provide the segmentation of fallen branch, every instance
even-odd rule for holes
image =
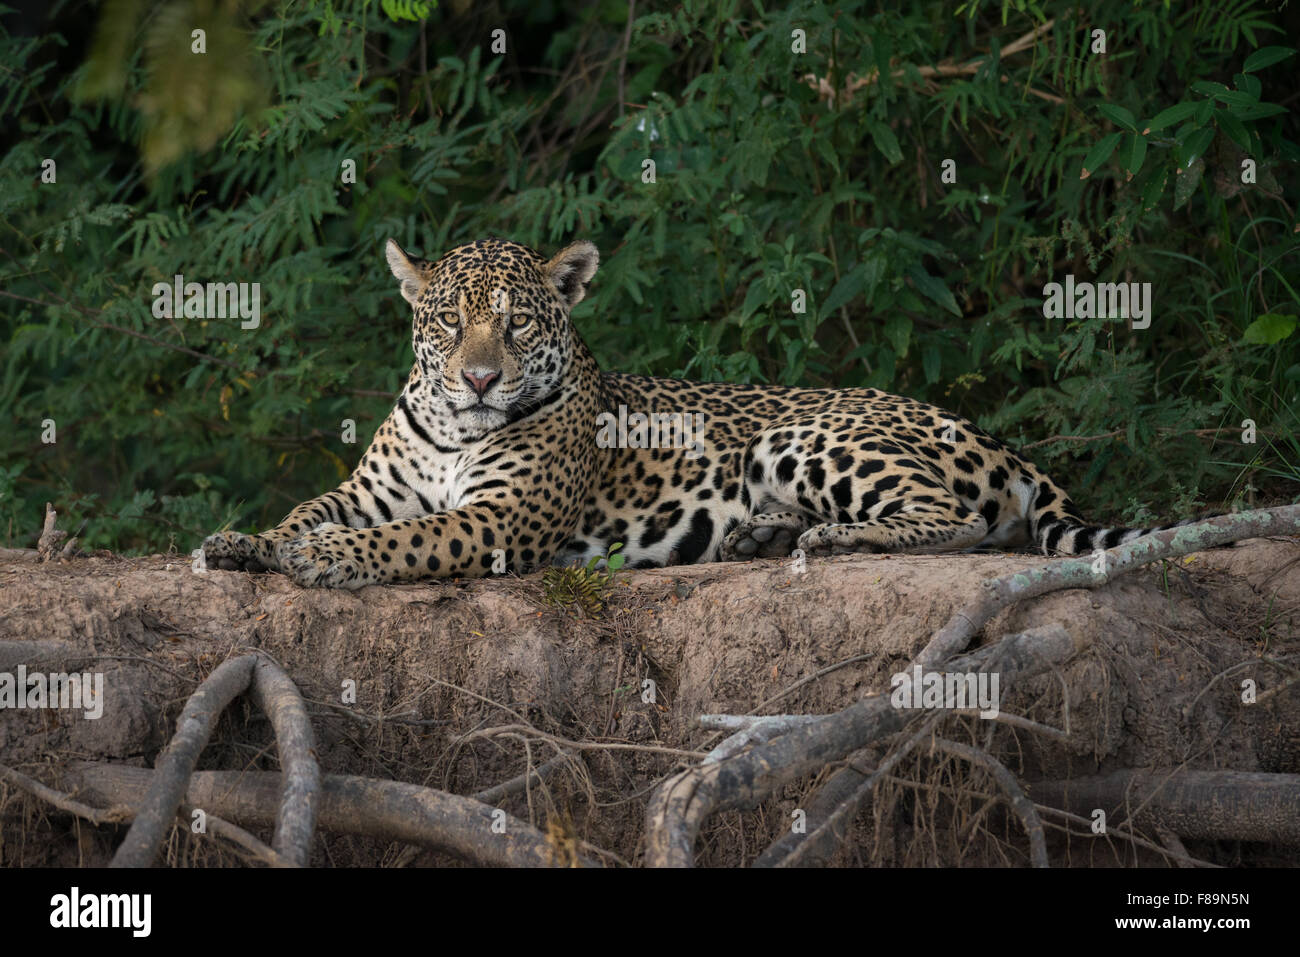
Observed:
[[[319,795],[317,825],[321,830],[418,845],[482,866],[511,867],[550,867],[555,861],[554,850],[540,830],[498,809],[472,799],[406,783],[340,775],[322,775]],[[282,778],[278,772],[205,771],[192,774],[184,796],[185,802],[245,826],[268,827],[277,821]],[[135,803],[145,797],[156,771],[96,763],[72,764],[64,779],[89,800],[105,804]],[[582,859],[583,866],[597,866],[593,861]]]
[[[0,672],[12,672],[20,665],[24,665],[31,671],[52,663],[64,663],[74,660],[81,660],[89,657],[69,642],[46,640],[39,641],[0,641]]]
[[[1208,547],[1262,534],[1294,531],[1300,523],[1300,507],[1290,506],[1273,510],[1258,510],[1157,532],[1106,552],[1105,575],[1093,571],[1094,559],[1065,559],[984,582],[984,594],[955,614],[918,655],[914,663],[924,670],[937,670],[943,661],[965,648],[971,639],[1002,609],[1019,600],[1070,587],[1095,587],[1108,581],[1114,575],[1162,558],[1175,557]],[[1006,675],[1008,666],[1029,670],[1040,660],[1042,633],[1026,632],[962,659],[947,662],[947,671],[981,670],[990,654],[997,654]],[[856,810],[875,780],[863,776],[856,786],[852,801],[837,808],[835,814],[841,816]],[[676,846],[658,848],[659,860],[683,865],[682,834],[678,833]],[[770,856],[768,862],[797,859],[798,838],[782,838],[784,857]],[[1053,638],[1058,643],[1052,654],[1064,654],[1069,638],[1062,632]],[[678,827],[689,822],[664,820],[667,826]],[[844,776],[836,787],[847,788],[850,778]]]
[[[1123,771],[1101,776],[1069,780],[1039,782],[1028,786],[1033,801],[1088,817],[1097,809],[1105,810],[1108,822],[1156,831],[1165,830],[1183,838],[1221,840],[1264,841],[1300,845],[1300,775],[1233,771],[1202,771],[1182,770],[1173,772]],[[1129,806],[1142,804],[1128,820]]]
[[[11,768],[0,766],[0,780],[15,786],[59,810],[98,825],[111,825],[131,822],[135,816],[134,810],[126,804],[113,804],[106,808],[95,808],[81,802]],[[243,847],[255,859],[274,866],[283,866],[280,856],[248,832],[216,816],[206,815],[206,829],[211,835],[224,838]]]

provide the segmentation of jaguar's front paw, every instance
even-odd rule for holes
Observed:
[[[354,546],[349,546],[345,541],[352,530],[338,524],[323,524],[296,539],[280,542],[275,548],[275,557],[281,571],[302,587],[358,588],[378,580],[366,573],[362,560],[356,555]]]
[[[810,557],[819,557],[864,552],[870,553],[885,550],[875,546],[869,542],[861,542],[860,537],[855,537],[856,526],[833,523],[827,523],[814,526],[798,537],[797,547]]]
[[[276,568],[273,548],[260,536],[251,536],[236,532],[228,531],[214,534],[205,539],[202,545],[205,563],[208,567],[226,570],[241,570],[257,572]]]

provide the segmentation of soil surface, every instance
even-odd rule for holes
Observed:
[[[1046,561],[1023,553],[921,557],[849,555],[797,563],[773,560],[620,572],[599,620],[548,604],[541,576],[304,591],[279,575],[195,570],[183,556],[96,556],[60,562],[0,561],[0,670],[103,672],[104,716],[93,721],[72,710],[0,709],[0,762],[57,787],[62,769],[85,759],[151,768],[189,694],[216,665],[242,649],[259,648],[286,669],[310,704],[322,772],[401,780],[470,796],[570,748],[578,755],[540,784],[503,800],[501,807],[544,830],[561,828],[598,849],[607,864],[638,864],[642,851],[646,799],[658,780],[697,761],[724,736],[695,725],[701,713],[830,713],[883,689],[985,579]],[[1065,590],[1013,606],[984,628],[980,642],[1055,622],[1090,640],[1090,649],[1056,672],[1002,690],[1002,710],[1065,732],[1067,739],[960,715],[945,717],[944,737],[984,747],[1026,784],[1136,770],[1188,768],[1300,774],[1300,686],[1285,687],[1300,648],[1300,542],[1270,538],[1139,569],[1095,590]],[[989,775],[922,746],[898,765],[855,822],[834,863],[845,865],[1024,865],[1028,844]],[[0,861],[17,866],[106,863],[125,828],[90,827],[0,783]],[[729,811],[709,821],[695,848],[700,865],[746,866],[779,837],[827,775],[786,787],[754,811]],[[243,697],[224,715],[199,769],[277,770],[269,722]],[[1169,864],[1158,854],[1057,822],[1048,828],[1052,865]],[[320,833],[312,857],[320,865],[454,864],[450,857],[366,838]],[[1186,842],[1187,854],[1216,863],[1296,864],[1300,848],[1208,840]],[[239,864],[240,856],[179,829],[166,850],[171,864]]]

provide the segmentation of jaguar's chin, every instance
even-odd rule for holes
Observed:
[[[459,407],[452,405],[453,419],[458,427],[478,433],[484,433],[505,425],[509,420],[509,412],[480,401]]]
[[[453,418],[459,421],[485,420],[495,416],[505,418],[509,415],[510,403],[502,403],[494,394],[485,399],[474,396],[457,395],[442,392],[440,397]]]

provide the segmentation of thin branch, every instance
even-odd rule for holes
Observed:
[[[212,355],[161,340],[143,333],[95,318],[94,317],[98,310],[92,310],[64,301],[60,305],[80,311],[97,327],[127,335],[150,343],[159,347],[183,353],[204,361],[240,372],[244,371],[236,364]],[[50,308],[55,308],[54,304],[0,290],[1,296]]]
[[[699,726],[706,730],[719,730],[735,732],[707,754],[703,760],[703,764],[715,763],[739,753],[749,746],[766,742],[797,727],[823,720],[826,715],[800,715],[740,716],[720,714],[705,714],[697,719]]]
[[[1036,868],[1050,867],[1047,855],[1043,824],[1034,804],[1026,795],[1013,774],[999,761],[978,748],[937,737],[933,742],[934,746],[974,764],[978,764],[990,773],[1009,798],[1012,810],[1020,819],[1029,839],[1032,865]]]
[[[527,724],[516,724],[482,729],[464,734],[454,741],[459,746],[480,738],[488,738],[505,734],[524,734],[548,741],[564,749],[583,750],[617,750],[671,755],[680,759],[689,758],[701,759],[707,755],[703,752],[652,745],[644,745],[616,742],[576,741],[549,734]]]
[[[891,77],[898,79],[913,69],[922,78],[972,75],[982,70],[989,58],[983,57],[966,64],[941,63],[935,66],[901,67],[891,71]],[[1013,55],[1035,44],[1040,37],[1054,26],[1055,21],[1053,17],[999,50],[999,59]],[[842,95],[846,103],[857,91],[879,82],[880,70],[874,68],[863,77],[847,76]],[[819,97],[835,100],[836,92],[825,78],[819,78],[812,74],[806,74],[803,79],[817,90]],[[1058,104],[1066,102],[1061,97],[1028,87],[1029,93]],[[1009,78],[1004,75],[1001,81],[1009,83]]]
[[[1001,610],[1019,601],[1071,588],[1096,588],[1109,582],[1119,575],[1162,559],[1180,557],[1193,552],[1243,539],[1266,535],[1293,534],[1300,530],[1300,504],[1219,516],[1201,522],[1154,532],[1104,552],[1104,571],[1094,571],[1095,561],[1091,556],[1067,558],[1042,564],[983,582],[979,596],[954,614],[917,657],[916,664],[927,670],[937,668],[940,663],[965,648],[971,639]]]
[[[782,858],[768,857],[765,866],[785,867],[801,865],[814,855],[828,857],[846,833],[845,824],[855,816],[878,782],[886,775],[926,737],[933,734],[935,722],[932,716],[922,723],[922,727],[889,754],[871,774],[864,775],[850,795],[833,808],[823,821],[790,847]],[[846,770],[862,775],[856,768]]]
[[[1127,435],[1127,429],[1120,429],[1109,432],[1090,436],[1056,435],[1020,446],[1020,452],[1057,442],[1088,443]],[[1171,427],[1159,427],[1155,430],[1160,433],[1195,436],[1199,437],[1216,436],[1225,432],[1239,433],[1241,429],[1231,428],[1213,428],[1190,430],[1182,430]],[[1272,432],[1257,430],[1257,434],[1272,435]]]
[[[487,804],[496,804],[507,797],[531,787],[536,783],[542,783],[555,771],[574,760],[574,756],[567,752],[563,752],[535,768],[531,768],[517,776],[490,788],[480,791],[473,796],[474,800]]]
[[[203,809],[198,809],[203,811],[207,836],[223,838],[247,852],[247,856],[253,860],[275,868],[297,866],[285,858],[248,831]],[[192,819],[195,808],[183,803],[181,809],[183,816]]]
[[[622,48],[618,70],[618,114],[620,118],[625,114],[625,78],[628,55],[635,16],[636,0],[629,0],[628,6],[627,23],[623,39]]]
[[[117,802],[106,808],[95,808],[77,801],[69,795],[59,792],[24,774],[4,765],[0,765],[0,780],[10,784],[65,812],[87,820],[96,825],[115,824],[127,822],[133,818],[134,813],[129,806]]]

